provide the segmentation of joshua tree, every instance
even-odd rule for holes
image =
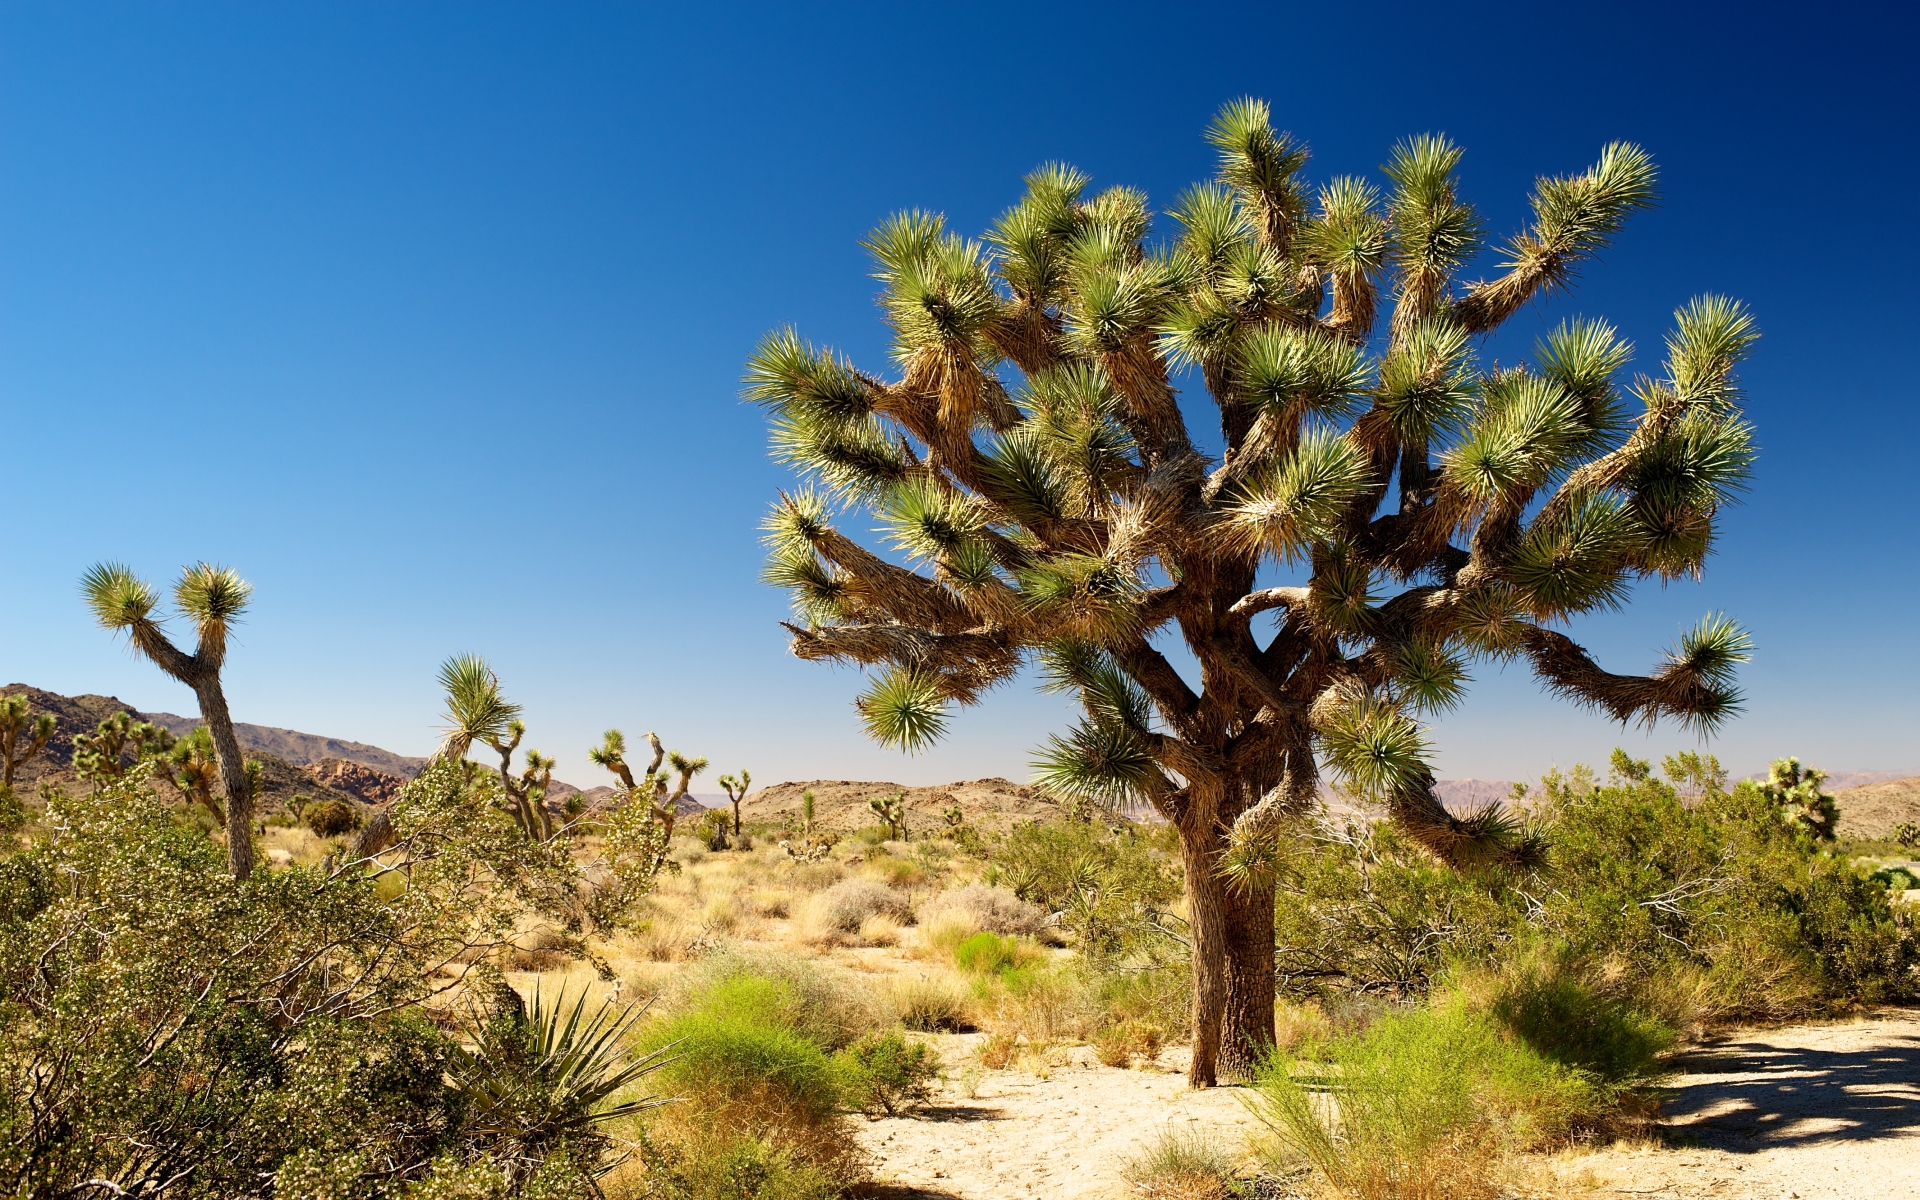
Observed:
[[[1834,799],[1820,790],[1827,776],[1825,772],[1811,768],[1802,768],[1797,757],[1776,759],[1770,764],[1769,777],[1762,789],[1775,804],[1782,821],[1791,827],[1810,834],[1818,840],[1833,840],[1839,815]]]
[[[737,839],[742,833],[740,806],[750,787],[751,778],[749,771],[742,769],[737,776],[725,775],[720,776],[718,781],[727,794],[732,810],[732,833]]]
[[[215,784],[218,775],[217,756],[205,726],[198,726],[171,746],[164,755],[165,777],[189,802],[202,804],[220,825],[226,827],[227,813],[216,793]]]
[[[1920,846],[1920,826],[1912,822],[1902,822],[1894,828],[1893,833],[1894,840],[1902,847],[1908,849],[1914,849]]]
[[[92,733],[74,735],[72,763],[77,774],[100,785],[120,779],[135,765],[143,761],[164,759],[176,747],[175,739],[168,731],[150,722],[136,721],[129,713],[122,711],[100,721]],[[171,782],[171,776],[162,773]]]
[[[41,753],[56,729],[56,718],[51,714],[31,715],[31,704],[26,694],[0,696],[0,797],[11,796],[17,770]]]
[[[769,579],[794,593],[793,653],[874,669],[857,709],[878,741],[913,751],[940,737],[949,714],[1036,661],[1044,686],[1079,697],[1086,719],[1039,751],[1037,780],[1060,795],[1155,808],[1179,830],[1195,926],[1195,1084],[1245,1070],[1273,1029],[1272,848],[1292,817],[1315,802],[1324,763],[1443,859],[1524,858],[1533,847],[1500,809],[1462,820],[1436,800],[1418,713],[1458,703],[1472,658],[1525,661],[1550,691],[1624,721],[1671,717],[1708,729],[1738,708],[1732,675],[1749,642],[1730,619],[1706,618],[1647,676],[1609,674],[1555,624],[1625,603],[1633,580],[1696,575],[1709,551],[1715,514],[1746,479],[1752,451],[1731,371],[1757,335],[1741,305],[1709,296],[1679,310],[1662,378],[1637,380],[1633,415],[1615,382],[1631,350],[1603,321],[1567,320],[1540,341],[1533,362],[1479,367],[1475,343],[1528,303],[1557,292],[1654,192],[1655,167],[1639,147],[1612,143],[1590,169],[1537,182],[1529,225],[1505,241],[1491,279],[1456,282],[1482,244],[1482,222],[1459,192],[1460,149],[1440,135],[1413,137],[1392,149],[1382,185],[1350,175],[1308,185],[1305,147],[1272,128],[1263,102],[1229,104],[1209,129],[1220,173],[1179,198],[1166,244],[1150,245],[1146,196],[1126,186],[1090,194],[1088,177],[1066,165],[1043,166],[982,242],[961,238],[925,211],[894,216],[868,238],[894,343],[891,381],[782,329],[763,340],[747,367],[746,395],[771,409],[773,452],[808,476],[768,517]],[[864,547],[833,527],[836,507],[875,513],[894,558]],[[1175,385],[1204,387],[1220,421],[1197,445]]]
[[[677,751],[667,752],[655,732],[649,731],[645,736],[652,751],[652,759],[642,779],[637,782],[624,758],[626,746],[623,733],[616,728],[605,731],[602,745],[589,752],[590,760],[614,773],[621,781],[626,795],[648,797],[654,807],[655,817],[662,827],[666,837],[670,839],[677,816],[679,803],[688,793],[691,779],[710,766],[706,757],[688,758]],[[667,791],[668,773],[661,771],[663,760],[678,776],[677,784],[670,795]]]
[[[229,815],[227,845],[229,869],[235,878],[245,879],[253,870],[252,797],[246,762],[240,748],[221,683],[229,627],[239,619],[251,596],[251,587],[231,569],[202,562],[184,569],[173,590],[174,607],[195,624],[197,650],[190,655],[176,647],[163,631],[163,620],[155,617],[160,598],[154,588],[125,565],[107,562],[94,566],[82,577],[82,592],[97,621],[109,630],[126,632],[134,648],[168,674],[193,689],[215,748]]]
[[[516,776],[512,761],[527,728],[519,718],[521,707],[505,700],[497,676],[479,655],[457,655],[443,663],[439,678],[446,696],[447,709],[442,741],[435,754],[457,762],[464,759],[475,743],[485,744],[501,756],[499,775],[515,819],[528,837],[541,841],[554,835],[553,823],[544,801],[554,761],[537,750],[528,750],[525,768]]]
[[[868,802],[870,809],[886,827],[891,838],[899,840],[907,840],[909,836],[907,825],[904,791],[891,796],[870,798]]]

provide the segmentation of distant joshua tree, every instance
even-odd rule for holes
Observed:
[[[482,658],[476,655],[457,655],[443,663],[439,677],[447,703],[442,741],[435,755],[460,762],[476,743],[488,746],[500,755],[499,775],[515,820],[527,836],[540,841],[554,836],[553,820],[544,803],[555,760],[531,748],[527,753],[524,766],[517,775],[512,761],[526,730],[520,706],[505,700],[498,677]]]
[[[229,628],[244,612],[253,589],[232,569],[203,562],[184,569],[173,590],[174,608],[193,623],[197,637],[196,651],[190,655],[175,646],[163,630],[164,619],[154,616],[160,605],[158,593],[124,564],[99,563],[82,576],[82,594],[98,622],[109,630],[126,633],[135,649],[168,674],[193,689],[214,747],[228,815],[227,855],[230,873],[237,879],[247,878],[254,866],[252,787],[221,684]]]
[[[732,833],[736,839],[742,834],[740,806],[750,787],[751,779],[750,772],[743,768],[737,776],[727,775],[719,776],[718,782],[727,794],[732,810]]]
[[[56,730],[56,718],[51,714],[32,715],[30,699],[24,694],[0,696],[0,799],[11,795],[17,771],[41,753]]]
[[[650,799],[665,836],[670,838],[677,818],[679,802],[687,795],[692,778],[707,769],[709,762],[705,757],[690,758],[675,751],[669,753],[653,731],[644,734],[653,753],[650,765],[640,780],[636,780],[624,757],[626,746],[624,734],[618,728],[605,731],[602,745],[588,752],[591,761],[606,768],[622,781],[623,791],[629,796],[642,796]],[[670,795],[667,790],[668,773],[661,771],[663,760],[678,777],[677,784]]]
[[[765,338],[747,366],[746,394],[771,410],[773,453],[808,476],[768,517],[769,579],[793,592],[792,652],[873,669],[858,712],[878,741],[914,752],[941,736],[950,714],[1036,662],[1045,687],[1078,697],[1085,720],[1038,753],[1037,781],[1057,794],[1117,806],[1150,804],[1179,830],[1193,914],[1196,1085],[1248,1071],[1273,1031],[1273,852],[1291,817],[1315,803],[1324,763],[1442,859],[1526,861],[1539,851],[1500,807],[1459,818],[1437,800],[1420,715],[1459,703],[1472,659],[1525,662],[1550,691],[1623,721],[1670,717],[1705,730],[1738,710],[1733,675],[1750,642],[1731,619],[1708,616],[1647,676],[1606,672],[1558,625],[1626,604],[1634,581],[1697,576],[1711,547],[1715,515],[1746,481],[1753,452],[1732,372],[1758,335],[1741,304],[1708,296],[1678,310],[1662,376],[1616,385],[1632,349],[1602,320],[1567,320],[1538,342],[1532,362],[1478,365],[1475,344],[1528,304],[1558,292],[1654,193],[1655,165],[1640,147],[1614,142],[1588,170],[1538,180],[1529,224],[1502,243],[1491,279],[1458,282],[1483,243],[1483,221],[1460,194],[1461,149],[1441,135],[1414,136],[1391,150],[1383,184],[1348,175],[1309,185],[1306,147],[1272,128],[1265,103],[1246,99],[1225,107],[1206,134],[1219,153],[1218,176],[1181,196],[1158,244],[1145,195],[1126,186],[1090,193],[1088,176],[1063,164],[1042,167],[983,241],[962,238],[927,211],[893,216],[869,237],[898,374],[885,379],[784,329]],[[1217,453],[1197,446],[1177,391],[1191,379],[1218,411]],[[882,522],[890,559],[835,529],[835,509],[864,508]]]

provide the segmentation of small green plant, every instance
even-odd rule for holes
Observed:
[[[908,1042],[898,1030],[869,1035],[850,1045],[837,1056],[847,1074],[847,1090],[850,1103],[868,1113],[881,1112],[890,1117],[925,1103],[932,1093],[932,1085],[940,1073],[938,1056],[926,1043]]]
[[[890,840],[909,840],[909,835],[904,791],[887,797],[875,797],[868,800],[869,808],[885,825]]]
[[[733,823],[726,811],[717,808],[707,810],[702,816],[695,830],[696,837],[711,851],[720,852],[731,848],[730,835]]]
[[[316,835],[329,838],[343,835],[359,827],[361,821],[359,813],[350,805],[338,799],[327,799],[307,806],[303,813],[303,820]]]
[[[1044,953],[1029,941],[982,930],[966,938],[954,948],[954,960],[960,968],[976,975],[1006,975],[1017,970],[1033,966],[1044,960]]]

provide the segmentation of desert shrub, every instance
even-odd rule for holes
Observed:
[[[983,931],[1004,935],[1033,935],[1039,930],[1044,914],[1009,889],[975,883],[941,893],[921,906],[919,921],[925,927],[941,922],[969,925],[972,932]]]
[[[875,853],[867,859],[866,869],[869,875],[892,887],[912,887],[926,884],[931,876],[923,862],[890,854],[880,854],[877,848]]]
[[[651,1200],[829,1200],[844,1193],[841,1173],[807,1161],[792,1149],[770,1138],[739,1135],[718,1129],[710,1136],[691,1142],[663,1142],[642,1134],[638,1144],[638,1156],[644,1177],[640,1194]]]
[[[1249,1106],[1273,1137],[1261,1150],[1271,1166],[1284,1169],[1303,1161],[1339,1192],[1367,1199],[1494,1197],[1497,1151],[1541,1144],[1604,1112],[1606,1100],[1583,1073],[1539,1055],[1489,1017],[1455,1003],[1385,1016],[1355,1034],[1272,1057],[1260,1072]]]
[[[1484,955],[1500,943],[1516,916],[1490,888],[1491,879],[1467,875],[1440,864],[1388,823],[1333,819],[1322,813],[1283,841],[1275,870],[1277,877],[1275,920],[1276,972],[1281,990],[1294,995],[1324,995],[1339,991],[1420,992],[1452,957]]]
[[[302,819],[315,834],[322,837],[336,837],[357,829],[361,823],[360,815],[352,805],[337,799],[328,799],[307,805],[302,809]]]
[[[1916,876],[1913,871],[1903,866],[1894,866],[1875,871],[1872,876],[1873,880],[1893,892],[1901,892],[1920,887],[1920,876]]]
[[[790,1147],[799,1161],[835,1174],[848,1170],[857,1152],[842,1115],[847,1096],[845,1074],[824,1047],[788,1023],[798,1006],[792,989],[778,979],[743,975],[721,980],[700,992],[690,1007],[651,1024],[640,1038],[640,1049],[651,1054],[671,1048],[669,1060],[650,1082],[661,1094],[679,1097],[681,1102],[665,1106],[652,1121],[652,1131],[685,1162],[704,1161],[718,1130],[726,1141],[749,1140]]]
[[[1177,1131],[1168,1127],[1144,1150],[1123,1165],[1122,1176],[1134,1193],[1156,1200],[1227,1200],[1233,1193],[1234,1159],[1225,1147],[1198,1131]]]
[[[1099,1061],[1108,1066],[1127,1067],[1137,1062],[1150,1063],[1157,1057],[1165,1038],[1165,1030],[1158,1025],[1148,1021],[1129,1019],[1103,1027],[1094,1034],[1093,1043]]]
[[[829,888],[840,881],[844,874],[844,869],[840,864],[830,861],[796,863],[792,870],[792,882],[797,891],[814,892]]]
[[[821,932],[854,934],[871,917],[884,914],[903,924],[911,921],[911,909],[906,897],[890,888],[867,879],[847,879],[815,897],[810,914]]]
[[[973,1006],[977,1024],[989,1030],[1038,1044],[1086,1038],[1102,1025],[1106,1015],[1098,1005],[1093,973],[1065,965],[1051,968],[1035,966],[976,976],[973,982]]]
[[[925,1103],[940,1072],[938,1055],[924,1043],[907,1041],[898,1030],[865,1036],[840,1052],[837,1058],[846,1074],[848,1095],[853,1105],[869,1113],[882,1112],[891,1116]]]
[[[1044,952],[1030,942],[982,930],[960,941],[953,950],[955,963],[962,969],[975,974],[1002,975],[1033,966],[1044,960]]]
[[[1558,1064],[1584,1073],[1594,1082],[1613,1091],[1648,1083],[1663,1073],[1658,1058],[1676,1042],[1675,1029],[1635,1004],[1631,997],[1595,978],[1594,973],[1561,949],[1534,944],[1491,967],[1459,973],[1450,983],[1451,1000],[1488,1015],[1533,1051]]]
[[[891,1023],[892,1015],[866,988],[833,968],[794,955],[736,947],[722,947],[712,951],[678,975],[661,998],[659,1008],[666,1015],[708,1010],[730,993],[725,989],[743,980],[771,984],[772,991],[748,984],[756,1004],[772,1005],[767,1018],[796,1031],[829,1053]]]
[[[922,1032],[963,1031],[972,1027],[968,1015],[968,990],[946,974],[896,977],[890,987],[892,1002],[905,1028]]]
[[[1903,999],[1913,994],[1916,951],[1912,935],[1896,921],[1887,891],[1803,824],[1781,820],[1778,800],[1751,781],[1721,788],[1716,764],[1695,806],[1684,805],[1674,785],[1654,778],[1644,765],[1617,754],[1611,783],[1600,787],[1583,769],[1543,780],[1542,829],[1551,847],[1551,887],[1540,900],[1539,925],[1578,956],[1604,959],[1647,995],[1691,993],[1702,1017],[1787,1017],[1832,1006]]]
[[[1029,822],[1015,826],[993,853],[988,882],[1004,884],[1020,899],[1048,913],[1058,913],[1083,954],[1091,956],[1122,956],[1143,940],[1159,939],[1158,918],[1181,895],[1182,877],[1172,852],[1175,846],[1169,827],[1131,823],[1115,828],[1091,821],[1067,820],[1042,824]]]

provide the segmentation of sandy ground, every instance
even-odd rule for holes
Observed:
[[[1734,1032],[1685,1057],[1669,1088],[1667,1145],[1555,1156],[1546,1170],[1560,1179],[1562,1195],[1773,1200],[1912,1200],[1920,1195],[1920,1014],[1906,1009],[1841,1023]],[[1164,1053],[1156,1070],[1124,1070],[1100,1066],[1086,1048],[1057,1052],[1046,1079],[1022,1070],[994,1071],[972,1080],[958,1076],[977,1036],[936,1038],[953,1075],[931,1108],[913,1117],[869,1121],[861,1132],[881,1195],[895,1200],[1059,1200],[1125,1195],[1120,1167],[1168,1128],[1206,1130],[1235,1151],[1256,1127],[1235,1089],[1186,1090],[1179,1050]]]
[[[1168,1128],[1207,1130],[1236,1150],[1254,1125],[1235,1088],[1189,1091],[1184,1081],[1185,1051],[1166,1050],[1154,1068],[1128,1070],[1101,1066],[1086,1047],[1056,1052],[1046,1079],[1024,1070],[988,1071],[968,1098],[964,1080],[950,1079],[932,1107],[912,1117],[871,1121],[862,1128],[862,1143],[874,1159],[877,1194],[892,1200],[1055,1200],[1119,1195],[1121,1166]],[[949,1064],[962,1064],[978,1035],[955,1035],[936,1038]]]
[[[1920,1014],[1911,1010],[1885,1012],[1855,1022],[1734,1032],[1684,1059],[1665,1110],[1674,1148],[1607,1151],[1570,1160],[1564,1170],[1571,1177],[1590,1170],[1599,1194],[1804,1200],[1907,1200],[1920,1194]]]

